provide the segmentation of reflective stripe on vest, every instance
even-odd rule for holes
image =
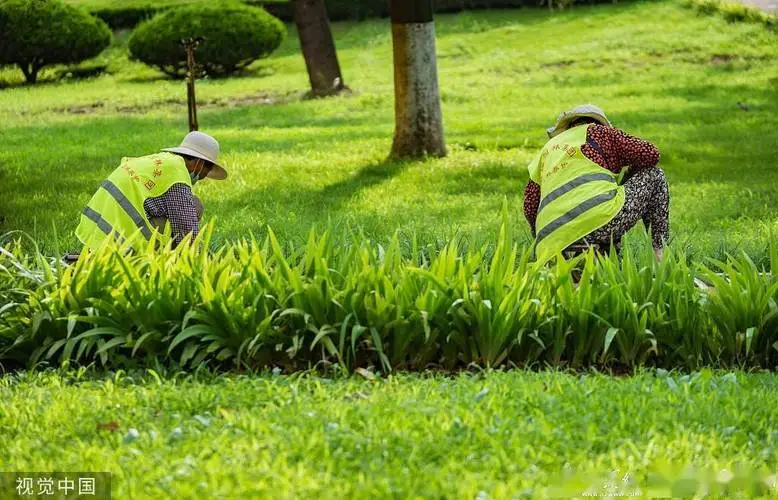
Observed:
[[[87,218],[95,223],[99,229],[107,235],[109,235],[113,232],[113,228],[109,222],[104,219],[101,215],[89,207],[85,207],[82,212]],[[125,239],[118,234],[119,233],[114,233],[114,239],[118,241],[122,241]]]
[[[148,240],[151,238],[151,232],[143,217],[136,209],[123,193],[109,180],[105,180],[101,185],[116,201],[132,220],[139,229],[142,235]]]
[[[538,213],[551,202],[577,187],[589,182],[598,181],[610,181],[615,183],[615,180],[611,174],[603,172],[604,173],[593,173],[580,176],[570,181],[559,187],[544,197],[541,201],[537,211]]]
[[[599,205],[615,198],[618,192],[615,188],[612,191],[595,196],[585,201],[559,217],[555,219],[538,231],[536,239],[536,245],[545,238],[556,230],[560,228],[585,212]]]

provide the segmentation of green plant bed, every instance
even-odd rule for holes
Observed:
[[[591,253],[547,269],[536,266],[514,242],[505,210],[498,240],[489,246],[463,248],[454,241],[440,248],[413,243],[404,251],[397,236],[384,246],[357,237],[344,241],[311,232],[306,246],[282,246],[271,232],[263,242],[237,242],[207,253],[196,249],[209,246],[209,231],[193,246],[182,246],[174,252],[155,253],[152,244],[132,256],[124,256],[110,246],[82,258],[74,268],[48,267],[41,256],[24,257],[18,246],[2,253],[2,296],[10,305],[0,313],[0,359],[33,365],[40,361],[95,363],[113,367],[153,362],[196,368],[203,363],[257,369],[280,365],[292,370],[313,366],[338,366],[348,371],[373,366],[382,371],[421,370],[433,366],[449,370],[471,366],[619,366],[628,368],[648,364],[666,367],[775,367],[778,355],[778,279],[764,273],[745,256],[716,264],[723,276],[702,265],[689,265],[683,256],[671,253],[658,265],[649,251],[598,260]],[[714,291],[699,289],[694,282],[699,275],[715,286]],[[571,272],[580,265],[583,271],[579,284],[572,283]],[[772,248],[772,266],[778,265],[778,245]]]

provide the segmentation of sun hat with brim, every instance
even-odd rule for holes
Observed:
[[[207,176],[209,179],[220,180],[227,178],[227,172],[217,161],[220,149],[219,143],[215,139],[209,135],[198,131],[193,131],[186,135],[179,147],[161,149],[163,151],[182,154],[205,160],[211,163],[213,167]]]
[[[611,125],[603,110],[597,106],[589,104],[578,106],[571,110],[561,113],[555,126],[547,129],[548,136],[552,138],[566,130],[572,122],[579,118],[589,117],[595,120],[599,123],[604,125],[611,126]]]

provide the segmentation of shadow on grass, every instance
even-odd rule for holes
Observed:
[[[59,84],[66,84],[74,82],[93,80],[100,78],[101,76],[113,74],[108,69],[107,65],[93,65],[73,66],[54,65],[46,67],[43,72],[39,74],[37,82],[33,83],[29,83],[23,80],[21,76],[21,69],[13,68],[19,70],[20,80],[8,80],[0,79],[0,89],[26,88],[33,87],[44,87]]]
[[[10,81],[4,79],[0,81],[0,90],[7,89],[27,88],[38,87],[48,87],[60,84],[67,83],[62,80],[54,77],[46,76],[39,76],[38,81],[34,83],[29,83],[24,80],[16,80]]]
[[[634,9],[641,2],[631,2],[626,4],[587,6],[578,6],[564,11],[550,12],[544,8],[500,8],[498,4],[490,9],[465,10],[455,7],[436,14],[436,32],[439,39],[464,35],[482,34],[491,31],[510,27],[523,28],[547,23],[574,22],[580,21],[580,16],[603,18],[611,16],[616,12],[627,12]],[[339,50],[360,50],[386,43],[391,45],[391,33],[388,20],[384,18],[375,19],[364,21],[350,21],[333,23],[333,30]],[[290,44],[283,48],[283,55],[289,55],[299,49],[299,45]],[[291,27],[288,37],[296,39],[298,33]]]
[[[236,197],[211,201],[206,208],[208,213],[220,217],[224,214],[232,214],[253,207],[259,211],[275,210],[281,213],[295,213],[295,218],[310,223],[326,223],[327,219],[342,212],[350,200],[357,198],[364,191],[387,181],[401,173],[410,164],[385,161],[362,166],[354,175],[317,189],[309,188],[297,185],[283,184],[266,185],[243,193]],[[245,234],[256,229],[251,222],[241,220],[241,233]]]
[[[774,145],[778,143],[778,107],[767,89],[759,89],[751,87],[738,87],[734,89],[692,88],[673,88],[665,90],[671,96],[683,95],[691,102],[699,103],[690,110],[646,109],[629,115],[629,125],[644,128],[666,124],[679,130],[677,136],[672,136],[671,144],[660,144],[664,164],[671,163],[670,176],[685,181],[712,181],[739,185],[741,192],[749,186],[762,187],[769,181],[775,182],[776,174],[774,166]],[[741,100],[764,103],[744,110],[738,104]],[[718,93],[727,93],[730,97],[714,96]]]
[[[206,76],[198,76],[198,83],[205,79],[216,81],[221,81],[237,79],[237,80],[250,78],[255,79],[267,78],[275,75],[276,71],[271,67],[263,65],[259,65],[259,60],[248,67],[241,70],[233,74],[228,75]],[[138,75],[122,79],[123,81],[131,83],[152,83],[162,81],[185,81],[185,75],[174,77],[169,75],[154,67],[148,67],[156,73]]]

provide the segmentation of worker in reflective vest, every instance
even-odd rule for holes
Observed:
[[[97,249],[108,237],[133,245],[133,238],[138,238],[142,241],[151,239],[153,231],[169,223],[174,247],[188,234],[197,235],[202,206],[192,192],[193,185],[200,179],[207,178],[220,180],[228,177],[225,169],[217,163],[219,144],[213,137],[201,132],[190,132],[179,147],[163,149],[160,153],[134,158],[123,158],[119,167],[115,169],[101,185],[82,212],[76,234],[86,250]],[[169,238],[160,230],[158,237],[161,244],[166,244]]]
[[[612,243],[620,252],[622,236],[641,219],[651,232],[656,256],[660,260],[668,235],[669,207],[669,192],[664,173],[657,167],[660,154],[655,146],[613,127],[601,109],[593,105],[583,105],[560,115],[555,126],[547,130],[550,139],[528,166],[530,181],[525,190],[524,212],[535,239],[535,254],[538,261],[545,263],[573,247],[588,245],[608,249]]]

